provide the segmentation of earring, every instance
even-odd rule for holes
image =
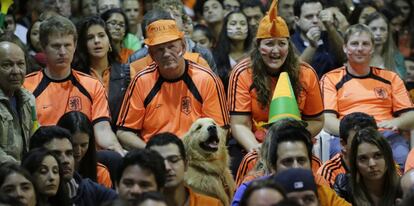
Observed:
[[[109,45],[109,52],[112,52],[112,47],[113,46]]]

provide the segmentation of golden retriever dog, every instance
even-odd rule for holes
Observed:
[[[225,143],[226,139],[224,130],[217,126],[213,119],[209,118],[200,118],[192,124],[191,128],[184,137],[183,140],[187,154],[189,166],[185,176],[185,181],[194,191],[210,196],[215,197],[222,201],[224,206],[228,206],[232,200],[235,189],[235,183],[229,168],[229,155]]]

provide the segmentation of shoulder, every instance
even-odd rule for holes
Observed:
[[[188,63],[188,72],[191,78],[196,82],[202,80],[212,80],[217,81],[218,79],[217,75],[209,68],[207,68],[201,65],[191,61],[187,61]]]
[[[338,68],[330,71],[323,75],[321,79],[323,82],[323,80],[328,78],[329,79],[337,79],[338,81],[342,79],[342,77],[346,74],[346,70],[345,66]]]
[[[235,79],[237,79],[241,77],[246,77],[250,80],[253,74],[252,69],[252,63],[250,59],[251,58],[245,58],[235,65],[232,71],[231,72],[230,78]]]
[[[221,201],[213,197],[208,196],[198,193],[197,193],[193,191],[189,188],[187,189],[189,190],[190,202],[191,202],[190,205],[213,205],[211,206],[217,205],[221,205]]]

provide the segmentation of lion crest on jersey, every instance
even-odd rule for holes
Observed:
[[[191,98],[188,96],[184,96],[186,97],[182,97],[181,102],[181,110],[184,114],[189,115],[191,112]]]
[[[388,98],[388,94],[386,90],[384,88],[380,87],[375,87],[377,88],[374,88],[375,93],[377,97],[377,98],[382,99],[386,99]]]
[[[80,111],[82,109],[81,98],[77,96],[73,96],[69,98],[68,103],[69,110],[74,111]]]

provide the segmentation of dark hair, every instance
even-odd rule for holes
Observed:
[[[17,198],[1,193],[0,194],[0,205],[18,206],[24,206],[24,204]]]
[[[39,51],[38,51],[34,48],[32,43],[31,40],[31,34],[34,24],[39,23],[41,23],[41,21],[37,20],[33,22],[28,29],[27,33],[26,34],[26,38],[27,44],[26,44],[28,48],[29,49],[34,51],[35,52],[41,52]],[[39,31],[40,29],[40,24],[39,26]]]
[[[264,14],[266,13],[266,9],[265,7],[260,0],[243,0],[245,1],[241,1],[241,3],[240,10],[243,11],[243,9],[248,8],[255,7],[259,7],[262,13]]]
[[[353,203],[357,205],[374,204],[370,196],[367,188],[359,171],[358,164],[358,149],[360,144],[365,143],[371,144],[376,146],[382,154],[385,161],[386,172],[383,177],[384,178],[384,182],[382,190],[383,194],[381,197],[380,205],[393,205],[396,197],[397,197],[399,189],[399,177],[397,173],[392,153],[392,150],[387,140],[376,129],[369,127],[360,130],[356,133],[352,142],[351,146],[351,150],[349,155],[351,178],[351,182],[353,197]]]
[[[365,113],[361,112],[355,112],[348,114],[343,117],[340,122],[339,129],[339,133],[340,139],[342,139],[346,145],[350,131],[354,130],[356,132],[363,128],[370,127],[377,129],[377,125],[375,119],[371,116]]]
[[[303,142],[307,149],[307,152],[310,164],[312,163],[312,149],[313,145],[311,141],[311,134],[306,128],[305,124],[301,121],[293,119],[283,119],[276,122],[269,128],[269,132],[271,136],[271,143],[269,146],[269,157],[268,164],[275,170],[277,170],[276,164],[278,157],[277,153],[279,144],[286,142]]]
[[[298,202],[292,199],[287,198],[278,203],[271,206],[301,206]]]
[[[138,198],[134,204],[134,205],[139,206],[139,205],[147,200],[153,200],[158,202],[162,202],[166,204],[166,200],[162,193],[156,192],[143,192]]]
[[[201,17],[203,12],[204,7],[204,3],[208,1],[209,0],[197,0],[194,6],[194,12],[197,14],[201,14]],[[223,4],[223,0],[215,0],[218,1],[220,3],[224,10]]]
[[[181,158],[185,161],[183,162],[187,162],[187,158],[185,148],[183,143],[181,139],[179,138],[174,134],[167,132],[163,133],[160,133],[153,136],[147,143],[145,148],[147,149],[151,149],[152,146],[164,146],[169,144],[173,144],[177,146],[179,150]]]
[[[278,184],[270,179],[260,179],[258,180],[254,180],[246,189],[240,201],[240,206],[248,206],[248,203],[249,199],[254,192],[261,189],[271,189],[276,191],[280,193],[283,197],[283,199],[286,199],[286,193],[282,187]]]
[[[306,3],[306,4],[309,3],[321,3],[322,7],[323,6],[322,2],[319,0],[295,0],[293,7],[294,15],[295,16],[300,17],[301,13],[302,6]]]
[[[354,9],[350,14],[348,17],[348,21],[350,25],[353,25],[359,23],[359,19],[363,10],[367,7],[372,7],[376,9],[377,9],[374,3],[372,2],[365,2],[361,4],[357,4]]]
[[[101,16],[100,16],[105,22],[114,14],[121,14],[123,16],[125,24],[125,37],[129,32],[129,24],[128,19],[125,14],[122,10],[123,9],[117,8],[114,8],[110,9],[101,14]],[[108,34],[110,35],[109,32]]]
[[[153,174],[156,180],[157,186],[157,191],[164,187],[166,180],[166,175],[167,173],[163,157],[159,153],[155,151],[144,149],[135,149],[126,154],[122,161],[118,167],[118,170],[116,176],[116,182],[118,185],[122,177],[124,171],[127,167],[136,165],[148,171]]]
[[[73,135],[77,133],[86,133],[89,138],[89,145],[87,150],[84,156],[81,160],[77,169],[80,175],[85,178],[89,178],[96,182],[97,180],[97,166],[93,167],[92,165],[97,165],[96,149],[96,145],[93,130],[93,125],[85,114],[81,112],[77,111],[72,111],[64,114],[58,121],[57,126],[59,126],[66,129]]]
[[[213,54],[214,60],[217,66],[217,74],[222,81],[226,92],[227,91],[230,72],[232,69],[229,58],[229,54],[231,51],[231,44],[232,40],[229,38],[227,30],[227,24],[231,16],[235,14],[240,14],[245,17],[247,23],[247,17],[240,11],[232,11],[224,17],[222,28],[216,45],[212,52]],[[250,50],[253,37],[250,30],[250,26],[246,25],[248,30],[246,39],[244,41],[244,53]]]
[[[80,21],[77,26],[78,34],[79,39],[77,43],[77,48],[75,52],[75,57],[71,67],[75,68],[75,69],[88,74],[91,74],[91,64],[87,46],[88,39],[87,37],[89,28],[96,25],[102,27],[108,37],[109,43],[111,48],[113,48],[108,51],[107,58],[110,66],[113,62],[119,61],[118,52],[120,51],[116,51],[116,47],[112,45],[112,39],[104,21],[98,16],[90,16]]]
[[[146,27],[153,22],[157,21],[158,20],[174,20],[170,13],[164,10],[158,8],[156,9],[151,9],[150,11],[146,12],[143,18],[141,25],[142,33],[145,38],[146,36]]]
[[[211,31],[208,27],[202,24],[198,24],[196,25],[195,25],[193,29],[193,33],[198,30],[199,31],[200,31],[206,36],[209,41],[213,43],[214,46],[216,44],[215,39],[212,32]]]
[[[44,148],[36,148],[32,150],[31,150],[27,153],[24,156],[22,160],[21,166],[26,169],[29,173],[33,174],[38,171],[42,161],[48,156],[52,156],[56,161],[59,167],[59,177],[60,179],[57,193],[53,196],[49,198],[48,199],[48,203],[51,205],[56,205],[69,206],[70,204],[70,200],[66,187],[66,182],[64,182],[62,177],[63,177],[61,165],[59,159],[51,152]],[[40,195],[40,191],[38,191],[38,195]]]
[[[48,143],[54,139],[68,139],[72,145],[72,139],[71,135],[68,130],[65,129],[59,126],[40,126],[32,136],[29,143],[29,148],[30,150],[35,148],[44,147],[44,145]]]

